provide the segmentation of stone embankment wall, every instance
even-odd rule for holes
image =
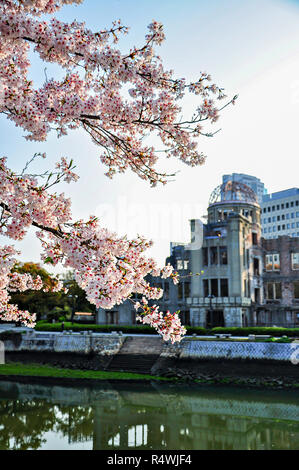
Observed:
[[[219,359],[230,360],[276,361],[297,364],[299,363],[299,342],[287,343],[277,343],[257,342],[251,341],[245,342],[229,341],[204,341],[199,338],[187,338],[183,339],[181,343],[173,345],[164,343],[160,357],[162,359],[169,359],[173,358],[181,360],[215,360]],[[22,335],[21,341],[5,340],[5,352],[20,352],[24,351],[35,352],[72,353],[84,355],[93,354],[104,356],[112,356],[118,353],[122,347],[126,338],[118,334],[100,334],[88,332],[80,333],[71,333],[67,332],[59,333],[51,333],[30,331]],[[129,340],[135,344],[135,354],[143,355],[145,346],[147,342],[151,338],[143,337],[143,341],[139,342],[141,338],[132,336]]]
[[[175,357],[181,359],[219,359],[232,360],[236,359],[249,360],[265,360],[278,361],[295,362],[299,363],[299,343],[280,343],[254,342],[209,341],[202,341],[194,339],[185,338],[183,342],[178,347],[172,346],[165,348],[162,353],[162,357]]]
[[[121,347],[124,341],[124,337],[117,334],[112,334],[108,335],[102,334],[88,334],[88,332],[80,333],[71,333],[67,332],[59,333],[40,333],[32,330],[23,335],[22,336],[22,340],[18,342],[11,340],[5,340],[5,352],[20,352],[24,351],[33,352],[71,353],[87,355],[92,353],[104,356],[109,356],[117,354]]]

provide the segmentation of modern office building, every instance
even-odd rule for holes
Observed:
[[[291,237],[299,237],[299,188],[291,188],[289,189],[269,194],[263,196],[261,204],[262,214],[261,213],[262,221],[262,236],[266,239],[273,239],[278,237],[287,235]]]
[[[261,180],[253,176],[245,174],[239,173],[233,173],[231,174],[223,175],[222,179],[222,183],[225,184],[229,182],[230,181],[239,182],[244,184],[249,187],[254,191],[257,196],[257,199],[260,204],[262,200],[262,198],[266,193],[267,195],[267,191],[264,185],[265,184],[261,182]]]

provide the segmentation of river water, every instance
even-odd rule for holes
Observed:
[[[0,449],[42,449],[65,450],[69,449],[92,450],[159,449],[172,450],[200,450],[227,449],[232,450],[299,449],[299,394],[295,391],[265,391],[211,386],[181,385],[155,383],[133,384],[113,384],[105,383],[89,386],[71,386],[28,384],[1,381],[0,386]]]

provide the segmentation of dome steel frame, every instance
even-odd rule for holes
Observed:
[[[258,204],[257,194],[247,185],[243,183],[236,181],[231,180],[216,187],[211,194],[209,201],[209,206],[218,202],[243,202],[251,204]]]

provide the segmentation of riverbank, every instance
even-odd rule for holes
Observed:
[[[0,364],[0,380],[4,380],[24,378],[31,379],[37,378],[44,379],[57,379],[57,382],[64,383],[64,379],[78,382],[79,381],[102,381],[109,381],[113,380],[120,381],[124,380],[129,381],[147,381],[158,380],[167,381],[170,379],[146,374],[139,374],[127,372],[92,371],[90,370],[70,369],[44,365],[16,363]]]
[[[236,376],[231,372],[229,373],[226,368],[220,374],[216,369],[211,370],[205,366],[204,372],[202,369],[195,371],[190,367],[171,369],[167,369],[160,375],[139,374],[127,372],[95,371],[88,370],[72,369],[39,364],[25,364],[12,362],[0,366],[0,381],[20,381],[23,383],[44,383],[56,385],[92,384],[102,382],[113,382],[132,383],[153,382],[182,383],[209,385],[222,385],[236,386],[244,388],[271,389],[280,389],[299,390],[299,382],[295,377],[273,376],[246,375]]]

